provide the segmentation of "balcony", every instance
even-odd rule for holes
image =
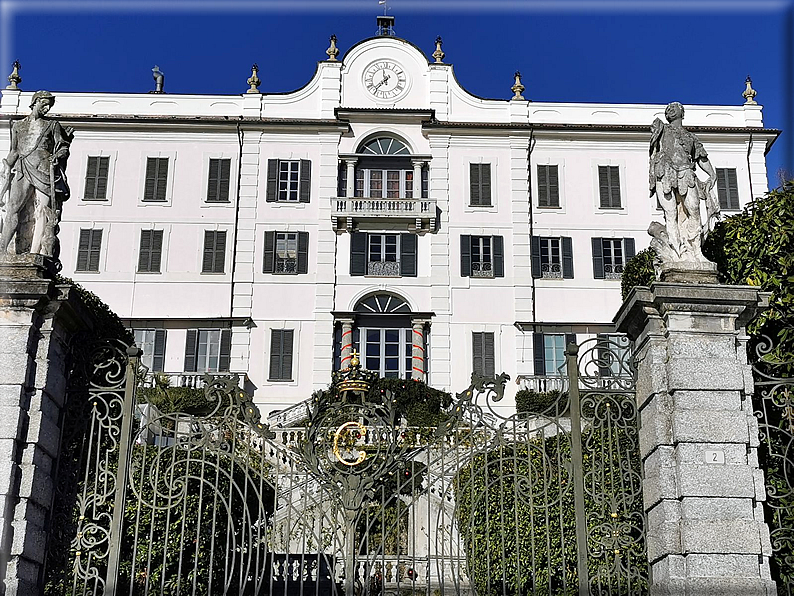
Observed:
[[[335,231],[352,231],[357,223],[370,221],[402,223],[407,223],[410,229],[420,232],[434,232],[436,228],[436,199],[422,198],[422,199],[404,198],[386,199],[380,198],[341,198],[332,198],[332,221]]]
[[[547,376],[519,375],[516,380],[521,390],[530,390],[539,393],[546,393],[552,391],[558,391],[563,392],[567,391],[567,379],[561,376]]]
[[[200,372],[183,372],[179,373],[161,372],[154,372],[148,371],[140,383],[140,387],[151,387],[155,385],[155,378],[160,379],[167,380],[167,387],[182,387],[196,389],[202,389],[205,385],[204,377],[207,373],[211,376],[231,376],[237,378],[238,386],[247,392],[246,383],[248,378],[246,373],[214,372],[210,373]]]

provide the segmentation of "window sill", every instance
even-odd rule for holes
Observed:
[[[202,275],[215,276],[219,276],[226,275],[226,272],[206,272],[202,271],[201,274]]]
[[[562,210],[562,206],[558,205],[554,206],[546,206],[536,205],[537,209],[542,210]]]
[[[136,274],[149,275],[157,275],[163,273],[160,271],[142,271],[138,270],[137,272],[136,270]]]
[[[292,379],[274,379],[268,378],[267,382],[278,383],[287,383],[294,382],[294,380]]]
[[[93,274],[98,274],[101,272],[98,270],[75,270],[74,273],[77,274],[86,274],[84,273]]]
[[[84,197],[79,200],[86,203],[100,203],[109,204],[110,200],[107,198],[86,198]]]

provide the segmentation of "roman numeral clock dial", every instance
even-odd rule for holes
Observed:
[[[380,60],[368,66],[364,73],[364,85],[368,92],[372,94],[375,98],[385,100],[394,99],[402,95],[407,90],[407,80],[406,73],[400,65],[390,60]]]

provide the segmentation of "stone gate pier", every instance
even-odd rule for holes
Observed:
[[[647,537],[652,595],[711,596],[757,596],[777,593],[768,568],[771,546],[762,506],[765,496],[763,473],[758,467],[758,429],[752,406],[753,382],[746,356],[745,324],[766,304],[767,296],[750,286],[656,282],[650,287],[635,287],[615,317],[616,327],[635,342],[638,374],[637,399],[641,417],[640,448],[644,471],[643,499],[647,520]]]

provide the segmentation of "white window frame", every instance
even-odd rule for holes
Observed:
[[[563,279],[562,262],[563,261],[561,237],[539,237],[539,246],[540,248],[539,257],[541,265],[541,278],[546,279]],[[554,255],[555,245],[556,243],[557,260],[555,261],[553,257]],[[544,248],[546,249],[547,255],[546,263],[544,263]]]
[[[626,264],[624,238],[602,238],[602,255],[604,267],[604,279],[621,279],[623,269]],[[614,247],[619,245],[620,253],[620,263],[616,263]],[[610,246],[610,262],[607,263],[606,248],[608,242]],[[613,271],[607,271],[608,266]]]
[[[379,356],[368,356],[379,359],[379,368],[376,372],[382,377],[386,376],[386,370],[385,361],[386,357],[385,348],[386,344],[385,337],[387,331],[396,331],[401,335],[398,344],[398,357],[399,369],[397,378],[406,379],[412,379],[412,348],[413,340],[411,327],[398,328],[392,327],[358,327],[359,335],[357,350],[360,354],[362,366],[367,370],[372,370],[367,367],[367,345],[372,342],[367,342],[367,331],[375,331],[379,332]]]
[[[281,275],[294,275],[298,273],[298,254],[299,236],[298,232],[275,231],[274,264],[274,274]],[[294,250],[291,250],[291,243],[294,243]],[[292,267],[290,271],[289,268],[290,263]],[[281,264],[281,269],[278,268]]]
[[[373,198],[393,200],[408,198],[413,198],[414,183],[413,179],[414,173],[414,169],[406,169],[394,168],[390,169],[378,168],[356,168],[354,174],[355,178],[354,183],[354,193],[355,197],[364,198]],[[399,172],[399,185],[398,196],[395,197],[383,196],[384,194],[388,195],[388,172]],[[371,187],[372,183],[372,172],[380,172],[382,175],[381,197],[377,197],[373,196]]]
[[[222,329],[218,328],[208,328],[202,329],[197,329],[196,352],[196,372],[219,372],[219,368],[221,351],[221,343]],[[213,356],[209,349],[214,347],[215,351],[214,357],[215,359],[215,367],[208,366],[208,360]],[[204,363],[201,362],[202,337],[203,333],[205,338],[204,344],[205,346]],[[209,341],[216,338],[214,345]]]
[[[276,202],[287,203],[300,203],[300,186],[301,182],[300,175],[300,159],[278,159],[278,173],[276,193]],[[290,188],[291,181],[291,174],[295,173],[294,189]],[[287,170],[283,171],[286,164]],[[282,197],[282,192],[286,194]],[[281,189],[284,184],[285,188]]]
[[[548,333],[543,332],[544,350],[544,363],[546,376],[557,376],[559,367],[565,363],[566,338],[566,334]],[[558,341],[562,343],[558,347],[557,343]],[[548,358],[551,352],[552,357]],[[557,356],[561,356],[558,360]],[[561,351],[558,350],[561,346]]]
[[[463,212],[468,213],[498,212],[498,177],[499,161],[497,156],[485,156],[466,160],[462,163],[464,171],[461,177],[464,181],[464,185],[461,191],[466,199],[462,201],[463,205]],[[471,185],[471,164],[490,164],[491,186],[491,205],[471,205],[470,189]]]
[[[592,170],[593,200],[594,213],[599,216],[606,215],[622,215],[624,216],[628,214],[627,205],[629,201],[626,189],[626,176],[627,170],[625,160],[604,158],[605,159],[593,159],[591,163]],[[600,205],[600,191],[599,166],[604,166],[619,167],[621,208],[602,208]]]
[[[109,240],[109,231],[107,225],[92,225],[86,224],[85,226],[81,225],[75,226],[73,234],[73,246],[76,248],[72,252],[74,260],[72,267],[75,276],[85,275],[90,276],[95,276],[105,271],[106,267],[106,258]],[[81,231],[85,229],[102,230],[102,239],[99,254],[99,262],[97,270],[82,270],[80,271],[76,270],[79,251],[79,246]],[[137,260],[137,251],[130,251],[135,257]]]
[[[471,259],[471,268],[470,277],[481,278],[491,278],[495,277],[493,267],[494,263],[493,240],[493,236],[489,236],[471,235],[470,255]],[[480,256],[480,260],[475,260],[475,237],[478,241],[478,249]],[[485,253],[486,243],[489,254],[487,261],[485,258]],[[474,269],[477,262],[478,268]]]
[[[81,168],[82,176],[80,182],[79,196],[81,204],[96,206],[108,206],[112,204],[113,194],[113,182],[115,178],[114,174],[117,160],[117,151],[109,151],[100,149],[86,153],[81,160]],[[108,171],[108,179],[105,199],[100,200],[94,199],[85,199],[86,187],[86,177],[88,161],[88,157],[105,157],[109,158]]]
[[[202,155],[202,178],[201,197],[200,204],[201,208],[234,208],[237,189],[237,159],[236,155],[230,152],[204,152]],[[210,159],[226,159],[231,160],[230,171],[229,198],[229,202],[207,202],[207,195],[209,176],[209,169]]]

